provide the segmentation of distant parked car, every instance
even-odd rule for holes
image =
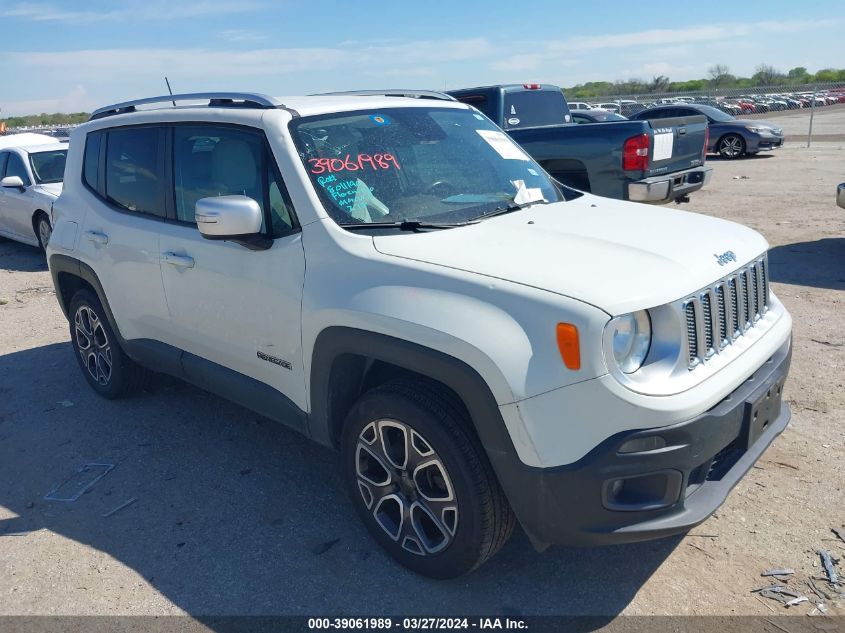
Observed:
[[[53,202],[61,192],[68,144],[55,142],[48,144],[10,147],[0,150],[0,236],[45,249],[52,234],[50,213]]]
[[[626,117],[614,112],[596,108],[588,110],[575,110],[571,111],[572,122],[579,124],[596,123],[618,121],[625,121]]]
[[[593,104],[594,108],[598,108],[604,110],[618,113],[620,109],[620,105],[616,103],[612,102],[605,102],[603,103]]]
[[[838,186],[837,191],[837,203],[839,207],[845,208],[845,183],[843,183]]]
[[[571,110],[589,110],[594,108],[591,104],[584,102],[577,102],[569,101],[568,103]]]
[[[707,118],[709,126],[709,135],[708,152],[720,154],[723,158],[732,159],[745,155],[752,155],[765,150],[772,150],[780,147],[784,140],[782,129],[766,121],[736,119],[732,116],[713,107],[699,104],[678,104],[649,109],[632,116],[633,120],[650,120],[677,117],[703,115]]]

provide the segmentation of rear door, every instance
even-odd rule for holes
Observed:
[[[86,137],[82,177],[90,202],[82,224],[82,232],[78,248],[83,260],[96,270],[122,338],[160,340],[169,331],[169,318],[164,296],[159,263],[159,232],[165,221],[164,194],[164,128],[146,125],[115,128],[105,132],[91,132]]]

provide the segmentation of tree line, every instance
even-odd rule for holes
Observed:
[[[635,78],[624,81],[619,80],[614,82],[602,81],[579,84],[564,90],[569,99],[580,99],[616,95],[706,91],[710,89],[737,89],[761,87],[793,86],[816,83],[845,82],[845,69],[826,68],[812,74],[804,67],[796,67],[784,72],[768,64],[761,64],[756,67],[755,72],[751,77],[742,77],[731,74],[729,66],[722,64],[717,64],[708,69],[707,78],[674,82],[664,75],[655,76],[649,81]]]
[[[0,120],[6,123],[7,128],[11,128],[41,126],[58,126],[82,123],[86,121],[90,118],[90,113],[57,113],[51,114],[43,113],[35,115],[19,116],[11,117]]]

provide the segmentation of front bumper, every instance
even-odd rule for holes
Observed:
[[[762,136],[754,140],[749,140],[746,150],[747,153],[755,153],[761,151],[770,151],[782,147],[784,140],[783,136],[778,137],[774,136]]]
[[[790,421],[790,409],[780,398],[791,360],[791,345],[785,345],[738,388],[710,410],[690,420],[670,426],[619,433],[607,439],[574,464],[548,469],[524,467],[515,475],[520,481],[520,495],[510,500],[522,525],[538,548],[549,544],[594,545],[642,541],[684,532],[705,520],[724,502],[731,490]],[[623,452],[632,448],[640,452]]]
[[[665,203],[683,197],[700,189],[709,182],[712,175],[712,167],[702,166],[696,168],[648,178],[627,184],[627,196],[630,201],[654,203]]]

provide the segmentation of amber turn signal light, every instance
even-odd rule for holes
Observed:
[[[580,369],[580,347],[579,343],[578,330],[575,325],[567,323],[559,323],[557,326],[557,343],[561,356],[566,367],[571,370],[576,370]]]

